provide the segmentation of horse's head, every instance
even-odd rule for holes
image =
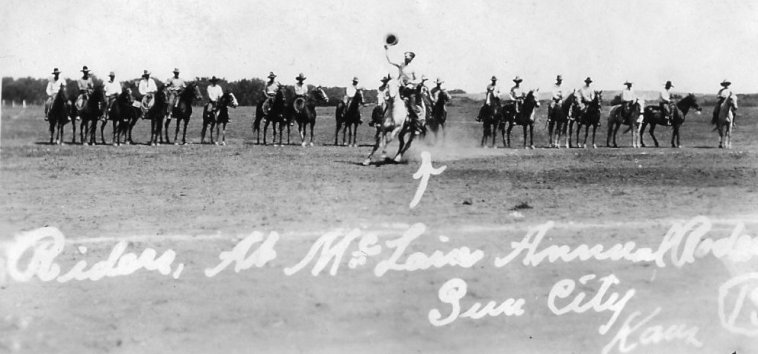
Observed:
[[[235,108],[239,105],[235,95],[230,91],[227,91],[222,97],[222,99],[223,105],[228,106]]]
[[[592,104],[597,106],[599,108],[602,104],[602,95],[603,91],[601,90],[597,90],[599,91],[595,91],[595,96],[592,102]]]
[[[168,86],[164,85],[155,93],[155,97],[156,103],[161,104],[165,103],[167,100],[167,95],[166,90],[167,92],[167,87]]]
[[[538,98],[537,100],[538,91],[539,93],[539,88],[531,90],[527,93],[527,94],[524,100],[524,105],[526,106],[539,107],[540,105]]]
[[[690,108],[694,108],[699,115],[702,111],[702,108],[698,105],[697,99],[694,93],[689,93],[677,103],[679,109],[686,113]]]

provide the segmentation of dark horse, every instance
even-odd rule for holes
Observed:
[[[349,101],[349,105],[347,105],[342,101],[339,102],[336,108],[335,115],[336,122],[335,139],[335,145],[338,145],[338,137],[340,129],[342,128],[343,139],[342,144],[344,146],[357,146],[357,127],[361,122],[360,107],[364,102],[363,89],[357,89],[354,97]],[[345,140],[346,132],[348,133],[347,144]]]
[[[298,125],[298,129],[301,139],[301,145],[304,146],[308,145],[313,146],[314,128],[317,116],[316,108],[317,104],[328,101],[326,94],[320,85],[309,92],[306,97],[298,97],[294,99],[290,106],[289,112]],[[310,130],[310,140],[308,144],[306,142],[306,131],[309,126]]]
[[[53,101],[53,102],[48,112],[48,120],[50,135],[50,144],[62,144],[63,142],[64,132],[63,127],[70,120],[71,110],[71,103],[68,101],[65,90],[65,86],[61,86]]]
[[[516,112],[515,103],[506,104],[503,108],[503,118],[501,121],[500,128],[504,143],[506,147],[510,147],[510,133],[514,125],[521,125],[523,128],[523,132],[524,148],[527,148],[527,128],[529,132],[529,148],[534,148],[533,137],[533,129],[535,121],[534,114],[539,105],[537,98],[538,89],[529,91],[524,99],[520,112]],[[504,126],[507,124],[507,128]]]
[[[502,108],[499,97],[488,91],[484,104],[480,109],[478,118],[483,124],[483,135],[481,141],[481,146],[486,147],[487,140],[491,137],[491,142],[490,147],[495,147],[496,135],[497,128],[502,120]]]
[[[187,84],[186,88],[179,94],[177,106],[173,108],[172,115],[176,120],[176,124],[174,142],[175,146],[179,144],[178,140],[178,135],[180,128],[180,123],[183,123],[183,129],[182,144],[186,144],[186,135],[187,125],[191,117],[192,111],[192,105],[195,100],[202,100],[202,95],[196,82],[192,82]],[[166,142],[170,144],[170,141]]]
[[[288,123],[285,116],[286,110],[286,99],[284,89],[281,85],[277,90],[273,98],[268,98],[262,101],[257,105],[255,118],[253,124],[253,132],[257,137],[257,143],[260,144],[260,123],[263,119],[265,121],[263,131],[263,145],[267,145],[266,135],[269,124],[272,124],[272,130],[274,142],[274,146],[277,146],[276,141],[276,128],[279,127],[279,144],[282,144],[282,134],[284,125]]]
[[[443,144],[444,144],[446,135],[445,126],[447,115],[446,104],[451,101],[451,96],[444,90],[440,90],[437,95],[437,99],[433,102],[430,116],[426,123],[428,128],[434,135],[434,143],[436,144],[438,139],[438,135],[441,130]]]
[[[131,89],[125,88],[117,97],[115,102],[112,104],[108,113],[108,120],[112,121],[113,131],[113,140],[112,144],[115,146],[120,146],[122,142],[122,136],[124,142],[126,142],[130,124],[138,119],[141,114],[141,109],[134,106],[134,100],[131,94]],[[107,122],[101,126],[101,138],[104,142],[104,138],[102,137],[103,131]]]
[[[97,86],[85,101],[82,108],[82,109],[77,112],[81,119],[80,126],[80,140],[82,144],[89,145],[95,145],[96,139],[96,131],[97,123],[103,112],[102,109],[105,97],[101,86]],[[72,124],[74,135],[71,142],[75,144],[76,124]]]
[[[680,135],[679,131],[689,110],[693,108],[698,112],[702,111],[701,107],[698,105],[697,100],[694,94],[690,93],[674,105],[671,114],[672,114],[671,123],[672,128],[671,147],[680,147]],[[645,147],[643,136],[644,131],[647,125],[651,125],[649,132],[655,143],[655,147],[660,146],[654,134],[656,125],[663,125],[665,126],[669,124],[668,120],[663,116],[660,106],[647,106],[643,112],[643,121],[640,127],[639,137],[641,146]]]
[[[589,127],[592,126],[592,138],[593,148],[597,148],[595,141],[596,135],[596,131],[600,124],[602,108],[602,90],[598,91],[595,91],[595,96],[593,100],[587,104],[584,110],[579,110],[576,120],[577,126],[577,133],[576,137],[578,146],[587,148],[587,140],[589,132]],[[583,125],[585,128],[585,133],[583,143],[579,145],[579,134]]]
[[[162,86],[156,93],[154,97],[154,105],[148,110],[146,119],[151,120],[151,134],[150,145],[159,145],[163,140],[163,125],[167,103],[167,99],[166,86]]]
[[[234,94],[229,91],[220,96],[214,111],[209,110],[209,105],[205,105],[203,116],[203,127],[201,131],[201,144],[205,143],[205,134],[209,125],[210,143],[213,144],[218,144],[218,142],[214,141],[213,135],[214,127],[216,130],[216,136],[218,139],[219,133],[219,128],[221,128],[221,145],[225,145],[225,133],[226,125],[230,122],[228,108],[229,107],[237,108],[238,102]]]
[[[565,147],[569,149],[568,125],[570,120],[571,120],[578,115],[578,98],[574,91],[561,101],[555,103],[553,108],[548,112],[548,132],[550,143],[550,147],[559,148],[561,137],[565,135]]]

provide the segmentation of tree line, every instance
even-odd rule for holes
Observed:
[[[26,100],[27,104],[43,104],[46,98],[47,79],[28,77],[22,78],[2,77],[2,100],[19,102]],[[220,79],[218,83],[225,92],[230,91],[235,95],[240,105],[245,106],[255,106],[264,99],[263,90],[267,81],[256,78],[231,81]],[[322,87],[329,98],[327,105],[336,105],[345,95],[345,87]],[[75,79],[66,79],[66,92],[70,98],[78,94],[78,90]],[[196,77],[194,80],[198,85],[207,102],[207,93],[206,89],[210,82],[208,77]],[[364,98],[367,103],[376,103],[376,89],[369,89],[364,91]],[[122,81],[123,87],[129,87],[136,95],[139,78]],[[96,87],[103,85],[103,80],[95,75],[91,75]],[[292,85],[285,85],[288,97],[292,97],[294,91]],[[164,85],[163,81],[154,77],[156,85],[160,88]],[[316,86],[308,85],[309,90]],[[206,102],[197,102],[200,106]]]

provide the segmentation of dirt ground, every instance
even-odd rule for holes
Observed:
[[[601,353],[631,315],[635,322],[661,310],[627,339],[627,347],[611,346],[608,352],[695,353],[748,353],[758,347],[758,338],[729,331],[719,319],[719,287],[732,277],[758,271],[755,258],[735,265],[709,255],[683,268],[625,261],[576,261],[523,265],[520,258],[502,268],[493,267],[494,257],[506,255],[529,229],[549,221],[556,222],[542,245],[611,245],[629,241],[655,249],[672,225],[703,215],[714,223],[706,238],[728,237],[737,224],[745,223],[744,234],[758,236],[758,108],[742,107],[731,150],[718,149],[718,136],[709,125],[710,106],[702,114],[689,116],[682,131],[682,148],[631,148],[628,134],[619,139],[622,149],[605,148],[606,121],[597,132],[598,149],[548,149],[543,108],[538,112],[534,150],[478,148],[482,127],[472,120],[478,106],[454,102],[450,109],[446,143],[434,146],[416,140],[406,163],[361,166],[372,141],[372,128],[359,127],[359,148],[334,146],[333,109],[319,108],[315,147],[301,147],[295,130],[291,135],[293,144],[279,147],[257,145],[251,131],[252,107],[233,109],[225,146],[199,145],[200,118],[194,116],[188,132],[189,146],[148,146],[149,124],[141,120],[135,131],[138,146],[47,145],[49,137],[40,107],[3,109],[0,136],[0,239],[7,251],[20,232],[51,225],[67,237],[66,249],[55,260],[65,272],[81,259],[93,263],[107,258],[119,239],[128,241],[127,251],[139,253],[146,248],[175,251],[183,270],[178,278],[142,270],[126,276],[62,283],[5,279],[0,294],[0,352],[117,353],[375,352]],[[350,245],[336,275],[312,275],[313,262],[293,276],[282,271],[297,264],[321,235],[336,229],[379,233],[381,242],[398,237],[414,223],[426,224],[427,232],[411,244],[410,251],[429,253],[465,246],[483,251],[484,259],[471,268],[453,267],[374,275],[374,267],[392,254],[388,248],[352,270],[348,264],[356,245]],[[577,279],[588,274],[604,277],[613,274],[620,280],[611,291],[636,291],[606,335],[597,331],[611,316],[610,311],[556,314],[547,307],[552,286],[563,279]],[[524,298],[523,315],[460,319],[437,328],[427,319],[432,308],[449,315],[451,307],[438,299],[439,288],[455,277],[468,283],[468,294],[461,301],[464,311],[477,302]],[[254,231],[279,233],[275,258],[264,266],[235,272],[231,267],[212,278],[203,273],[219,263],[219,255]],[[408,208],[419,182],[412,177],[420,165],[420,151],[430,151],[434,166],[447,166],[445,172],[432,177],[419,205]],[[697,328],[698,347],[681,339],[645,344],[639,337],[647,327]],[[601,290],[597,278],[576,287],[590,298]],[[657,127],[662,146],[669,146],[670,128]],[[758,311],[758,295],[746,302],[745,311]],[[521,146],[521,130],[514,129],[514,146]],[[67,125],[66,142],[73,135]]]

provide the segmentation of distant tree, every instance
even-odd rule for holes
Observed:
[[[448,90],[448,93],[451,94],[466,94],[466,91],[465,91],[461,89],[451,89],[453,90]]]

